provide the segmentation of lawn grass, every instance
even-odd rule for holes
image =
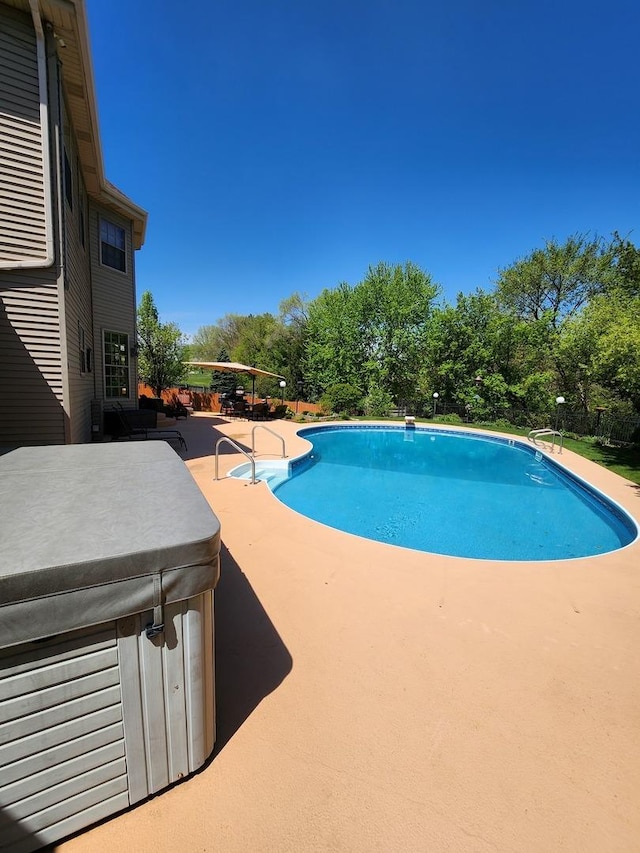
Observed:
[[[208,392],[211,381],[211,371],[194,370],[187,373],[184,382],[184,384],[192,386],[199,386],[205,388]]]

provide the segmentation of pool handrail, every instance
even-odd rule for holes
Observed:
[[[225,442],[229,444],[248,458],[251,464],[251,469],[252,473],[251,478],[251,485],[256,484],[255,467],[255,460],[254,456],[246,451],[236,442],[227,436],[223,436],[216,442],[215,451],[215,481],[219,479],[218,475],[219,449],[220,445]]]
[[[285,442],[284,438],[272,429],[263,424],[256,424],[252,429],[252,454],[256,455],[255,454],[255,433],[257,429],[263,429],[272,434],[282,442],[282,458],[286,458],[286,449]]]
[[[563,433],[559,431],[549,428],[541,428],[537,429],[534,429],[529,432],[527,438],[536,446],[540,446],[537,441],[537,438],[544,436],[552,436],[551,447],[551,453],[553,453],[556,445],[556,437],[559,437],[559,454],[562,454],[563,446]]]

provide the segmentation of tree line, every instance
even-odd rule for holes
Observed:
[[[573,410],[587,412],[602,407],[621,415],[640,413],[640,250],[616,232],[609,240],[577,233],[561,243],[554,239],[498,272],[495,287],[458,295],[454,304],[448,304],[430,274],[413,263],[398,264],[378,263],[355,285],[344,283],[324,290],[313,300],[297,292],[281,302],[278,314],[243,315],[228,314],[213,324],[200,327],[185,353],[194,359],[215,361],[231,359],[286,376],[288,396],[323,402],[329,410],[382,415],[394,406],[407,406],[418,413],[429,410],[435,393],[440,407],[467,412],[476,419],[501,417],[514,412],[531,419],[550,410],[557,395],[562,395]],[[260,394],[278,394],[266,379],[257,383]]]

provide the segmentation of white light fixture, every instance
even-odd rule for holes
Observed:
[[[555,431],[558,432],[559,415],[559,411],[560,405],[565,403],[565,399],[564,396],[556,396],[556,408],[555,427]]]

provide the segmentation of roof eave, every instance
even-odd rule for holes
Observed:
[[[37,0],[42,18],[51,23],[57,41],[69,112],[78,140],[78,154],[88,196],[133,223],[133,246],[138,250],[144,243],[148,214],[106,179],[101,146],[97,105],[87,17],[84,0]],[[61,24],[65,24],[61,39],[56,32]],[[73,73],[74,68],[77,81],[70,79]]]

